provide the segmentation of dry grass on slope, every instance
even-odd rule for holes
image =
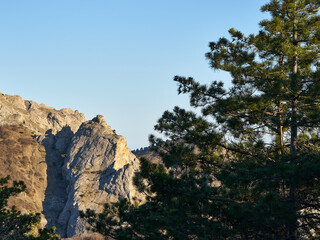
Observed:
[[[33,132],[21,126],[0,126],[0,177],[4,177],[10,175],[12,180],[20,181],[24,181],[27,187],[27,191],[9,199],[9,205],[15,205],[17,209],[23,212],[42,212],[42,203],[44,199],[47,182],[47,176],[46,171],[47,169],[45,161],[45,149],[33,137]]]

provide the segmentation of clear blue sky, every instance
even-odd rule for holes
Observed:
[[[127,138],[128,146],[132,149],[148,145],[148,135],[153,132],[153,127],[164,111],[172,109],[176,105],[184,107],[188,106],[188,96],[177,95],[176,84],[172,81],[173,75],[190,76],[201,82],[207,83],[213,80],[228,80],[227,74],[210,70],[204,55],[209,49],[208,43],[224,36],[228,36],[227,30],[233,26],[247,34],[258,32],[258,22],[268,16],[260,12],[260,8],[267,0],[146,0],[45,0],[8,0],[0,2],[0,75],[1,83],[0,92],[12,95],[16,94],[28,99],[57,108],[71,108],[84,113],[89,120],[98,114],[102,114],[111,127]]]

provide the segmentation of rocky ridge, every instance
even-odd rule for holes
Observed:
[[[18,125],[20,124],[34,132],[34,134],[44,134],[47,130],[51,130],[52,134],[55,134],[61,130],[65,126],[69,126],[72,132],[76,132],[80,125],[86,120],[84,114],[80,113],[69,108],[66,108],[59,110],[47,106],[43,104],[39,104],[33,101],[28,100],[24,100],[18,95],[13,96],[0,93],[0,125]]]
[[[151,162],[152,163],[159,164],[163,164],[163,162],[159,154],[151,150],[150,147],[145,147],[143,148],[132,150],[132,153],[139,158],[144,158]]]
[[[38,182],[32,185],[34,196],[25,199],[26,205],[37,202],[37,206],[33,208],[29,207],[22,207],[24,211],[42,210],[43,222],[47,227],[56,226],[61,237],[70,237],[86,233],[85,222],[79,219],[78,212],[89,208],[101,212],[106,201],[113,202],[125,197],[131,201],[143,198],[134,188],[132,182],[132,175],[139,165],[138,161],[128,148],[124,137],[116,134],[100,114],[90,121],[86,121],[84,115],[71,109],[56,110],[43,104],[39,104],[32,101],[24,100],[19,96],[0,94],[0,126],[7,128],[15,126],[19,131],[24,131],[33,142],[29,147],[31,152],[41,148],[42,154],[34,155],[33,164],[28,164],[23,168],[16,168],[6,173],[15,176],[25,175],[25,182]],[[42,176],[37,178],[24,172],[29,168],[34,172],[38,172]],[[3,164],[8,164],[8,157],[4,156],[0,159]],[[10,146],[10,141],[5,145],[0,145],[0,150]],[[25,160],[25,153],[19,152],[19,157]],[[11,166],[21,163],[10,162]]]

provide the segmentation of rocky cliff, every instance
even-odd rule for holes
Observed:
[[[13,96],[0,93],[0,125],[22,125],[32,131],[37,135],[44,134],[47,130],[51,130],[52,133],[55,134],[61,130],[65,126],[69,126],[72,132],[76,132],[82,122],[86,121],[84,114],[72,110],[67,108],[59,110],[59,111],[51,107],[28,100],[24,100],[18,95]]]
[[[47,227],[56,226],[59,234],[64,238],[86,233],[85,224],[78,216],[79,211],[88,208],[101,211],[105,202],[114,202],[122,198],[126,198],[132,201],[143,198],[135,190],[132,183],[133,172],[138,168],[138,161],[128,148],[124,137],[116,134],[100,115],[90,121],[86,121],[84,115],[76,111],[69,109],[56,110],[43,104],[27,101],[18,96],[12,96],[0,94],[0,124],[3,135],[0,128],[0,151],[5,152],[0,159],[2,166],[10,166],[1,176],[8,174],[13,175],[15,180],[25,180],[30,191],[12,201],[23,211],[42,211],[43,222]],[[13,159],[10,149],[18,149]],[[19,148],[15,148],[19,142]]]
[[[132,178],[134,171],[138,166],[138,161],[128,148],[125,138],[116,134],[105,121],[102,116],[99,115],[91,121],[84,122],[73,137],[67,152],[66,159],[63,168],[63,174],[68,183],[68,196],[67,201],[61,215],[58,220],[60,225],[67,226],[66,230],[68,237],[77,234],[81,234],[85,232],[85,223],[78,218],[78,214],[79,210],[84,210],[88,208],[98,211],[102,211],[105,201],[115,202],[122,198],[126,198],[134,202],[134,197],[139,197],[139,195],[135,190],[132,183]]]

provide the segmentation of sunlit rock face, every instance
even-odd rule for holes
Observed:
[[[132,179],[134,172],[138,167],[138,161],[128,148],[125,138],[114,133],[110,126],[106,123],[102,116],[98,115],[97,117],[90,121],[83,123],[71,141],[63,168],[64,175],[68,182],[68,199],[64,209],[59,218],[59,225],[68,225],[66,232],[68,237],[85,233],[85,223],[78,217],[79,210],[93,209],[99,212],[103,210],[103,206],[106,201],[111,202],[115,202],[122,198],[126,198],[133,202],[135,198],[142,198],[133,186]]]
[[[98,212],[102,210],[105,202],[115,202],[124,197],[132,202],[143,198],[135,189],[132,182],[133,173],[138,167],[138,160],[127,147],[126,138],[117,134],[106,122],[101,114],[90,121],[86,121],[85,116],[77,111],[69,109],[58,110],[32,101],[23,100],[20,96],[11,96],[0,93],[0,126],[4,127],[2,136],[3,143],[0,147],[0,152],[6,153],[0,157],[0,165],[12,164],[3,173],[18,177],[25,181],[31,190],[18,198],[12,200],[13,204],[19,205],[19,209],[28,212],[40,211],[42,215],[42,224],[48,227],[56,226],[57,232],[63,237],[71,237],[75,235],[80,235],[86,232],[86,223],[79,219],[79,210],[92,209]],[[16,154],[14,160],[7,149],[20,149]]]
[[[72,131],[76,132],[82,122],[86,121],[84,114],[72,110],[67,108],[59,110],[47,106],[43,104],[39,104],[35,102],[27,100],[23,100],[20,96],[17,95],[13,96],[0,93],[0,125],[18,125],[20,124],[34,132],[34,134],[43,135],[49,128],[54,135],[61,130],[65,126],[69,126]]]
[[[61,156],[67,149],[72,137],[82,123],[86,120],[84,114],[68,109],[57,110],[51,107],[28,100],[24,100],[18,95],[13,96],[0,93],[0,123],[2,135],[0,147],[1,156],[0,159],[0,166],[3,166],[0,177],[10,175],[13,180],[23,180],[27,186],[27,191],[10,200],[10,204],[16,205],[19,210],[25,213],[32,212],[41,212],[41,227],[55,225],[56,221],[53,221],[62,210],[66,201],[66,194],[67,182],[62,175],[62,167],[65,161]]]

